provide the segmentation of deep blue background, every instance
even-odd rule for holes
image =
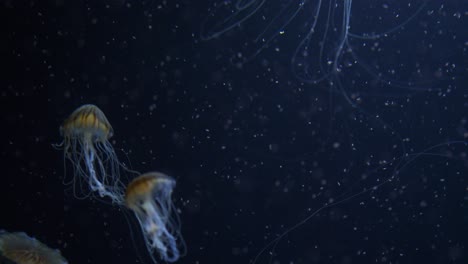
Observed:
[[[468,139],[468,5],[465,0],[428,4],[405,27],[377,40],[350,39],[350,45],[359,57],[357,62],[317,84],[300,81],[291,64],[295,51],[314,19],[311,15],[318,2],[307,2],[282,33],[277,35],[285,20],[281,17],[268,29],[268,22],[285,7],[282,1],[269,1],[247,21],[218,38],[205,41],[199,37],[204,21],[221,21],[225,14],[213,8],[214,1],[146,1],[130,4],[120,1],[90,1],[56,1],[2,2],[3,38],[0,45],[2,64],[1,110],[3,135],[1,154],[2,175],[0,228],[12,231],[24,231],[62,252],[71,263],[139,263],[125,216],[131,216],[130,212],[91,200],[77,201],[63,186],[63,156],[50,145],[61,141],[58,129],[62,121],[82,103],[95,103],[105,112],[116,132],[112,141],[121,160],[137,171],[159,170],[175,177],[178,183],[173,199],[181,211],[182,229],[189,251],[178,263],[249,263],[267,243],[330,201],[344,201],[321,211],[283,239],[276,247],[272,263],[468,263],[468,153],[466,144],[459,143]],[[353,1],[351,31],[356,33],[381,32],[393,27],[416,12],[422,1],[383,2],[379,1]],[[324,2],[310,51],[315,55],[327,22],[328,2]],[[339,37],[328,35],[324,59],[333,57]],[[272,41],[266,46],[252,41],[266,29]],[[332,7],[336,14],[329,28],[338,28],[342,5]],[[147,262],[145,247],[137,235],[136,245],[143,260]],[[307,62],[314,70],[323,61],[316,55]],[[354,59],[346,52],[339,62],[352,64]],[[266,253],[257,262],[268,263],[270,254]],[[427,153],[413,160],[414,155],[432,147]],[[354,98],[355,108],[345,99],[345,95]],[[225,1],[228,11],[235,2]],[[373,69],[370,74],[363,66]]]

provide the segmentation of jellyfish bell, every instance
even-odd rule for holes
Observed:
[[[149,172],[134,179],[128,186],[125,195],[125,203],[126,207],[133,211],[137,219],[142,231],[146,246],[152,260],[156,262],[154,254],[158,254],[163,261],[172,262],[176,261],[185,254],[185,243],[181,235],[180,226],[180,221],[178,217],[177,212],[171,199],[172,192],[177,182],[171,177],[158,172]]]
[[[73,170],[72,180],[65,180],[66,184],[72,185],[75,197],[82,198],[93,197],[96,191],[100,198],[107,197],[111,199],[113,203],[121,204],[123,202],[124,186],[120,179],[120,167],[123,166],[119,161],[112,145],[109,140],[113,135],[113,129],[105,115],[96,105],[87,104],[78,108],[65,120],[60,128],[60,132],[63,138],[63,142],[58,146],[63,148],[64,158],[72,164]]]
[[[11,262],[18,264],[66,264],[68,263],[66,259],[62,257],[59,251],[50,248],[36,239],[28,236],[27,234],[21,232],[11,233],[4,231],[0,231],[0,258],[0,263],[4,263],[5,259],[9,260]]]
[[[135,179],[128,185],[125,196],[126,206],[133,210],[133,211],[140,210],[140,205],[144,204],[144,202],[148,200],[148,195],[150,199],[154,192],[160,196],[167,196],[170,198],[172,191],[176,184],[176,181],[172,178],[164,174],[157,172],[150,172],[152,173],[147,173],[140,176]]]
[[[97,106],[91,104],[87,104],[82,106],[77,109],[65,120],[60,128],[61,135],[66,139],[70,139],[76,137],[91,137],[93,141],[98,141],[103,142],[109,139],[113,136],[113,129],[105,115]]]

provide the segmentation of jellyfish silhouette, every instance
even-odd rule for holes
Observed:
[[[76,198],[85,198],[94,195],[94,191],[98,193],[100,197],[109,197],[115,203],[119,204],[123,203],[123,197],[125,188],[120,179],[120,163],[109,139],[113,136],[113,129],[103,112],[96,105],[86,104],[77,109],[65,120],[60,128],[60,132],[64,139],[62,143],[57,146],[63,147],[64,155],[64,159],[69,161],[73,167],[73,174],[71,180],[65,180],[65,183],[73,185],[73,191]]]
[[[157,172],[149,172],[136,178],[128,185],[125,196],[125,203],[127,207],[133,211],[140,225],[142,231],[146,246],[152,260],[156,263],[156,259],[154,255],[158,254],[163,261],[172,262],[176,261],[185,254],[185,243],[181,235],[180,226],[180,221],[173,203],[171,199],[171,195],[176,183],[174,179],[164,174]]]
[[[20,232],[16,233],[11,233],[4,231],[0,231],[0,263],[4,263],[29,264],[68,264],[67,260],[63,258],[58,250],[51,249],[36,239],[30,237],[24,233]]]

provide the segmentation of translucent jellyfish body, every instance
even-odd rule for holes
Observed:
[[[185,244],[181,235],[180,228],[180,221],[173,203],[171,199],[171,195],[176,183],[174,179],[164,174],[157,172],[151,172],[142,175],[133,180],[128,186],[126,191],[125,198],[126,206],[134,212],[142,231],[146,246],[154,262],[156,262],[154,254],[158,254],[163,261],[170,262],[176,262],[185,252]]]
[[[64,156],[73,166],[73,172],[72,179],[66,182],[72,185],[74,193],[77,198],[85,198],[91,196],[96,192],[102,197],[109,197],[114,203],[123,204],[124,186],[120,180],[120,165],[117,156],[109,140],[113,134],[113,129],[103,112],[95,105],[88,104],[80,107],[73,112],[63,123],[60,130],[64,140],[60,146],[63,146]]]
[[[24,233],[9,233],[4,231],[0,231],[0,257],[0,263],[4,263],[3,261],[7,262],[7,260],[17,264],[68,264],[67,260],[63,258],[58,250],[54,250],[48,247],[36,239],[30,237]]]

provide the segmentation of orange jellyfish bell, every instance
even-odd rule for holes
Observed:
[[[139,176],[130,182],[127,187],[125,195],[126,206],[132,210],[138,210],[141,205],[141,201],[147,200],[147,199],[151,200],[153,195],[157,192],[165,191],[167,195],[171,195],[172,191],[175,186],[175,180],[169,176],[162,173],[156,172],[150,172]]]
[[[104,141],[112,137],[113,133],[113,129],[105,115],[97,106],[90,104],[86,104],[76,109],[63,123],[60,129],[62,135],[66,138],[80,137],[87,136],[91,137],[96,140],[100,141]]]

